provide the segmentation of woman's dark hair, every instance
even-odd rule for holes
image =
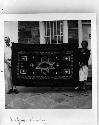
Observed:
[[[81,46],[83,43],[87,43],[86,44],[88,47],[88,42],[84,40],[83,42],[82,40]]]

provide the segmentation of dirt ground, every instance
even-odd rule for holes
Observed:
[[[19,86],[16,88],[20,91],[19,92],[18,94],[5,94],[5,108],[8,109],[91,109],[92,107],[92,91],[91,89],[87,89],[87,94],[83,91],[79,91],[79,92],[74,90],[74,89],[64,87],[58,88],[60,87],[53,87],[55,88],[49,87],[25,87]]]

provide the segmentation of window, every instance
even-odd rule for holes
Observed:
[[[91,20],[82,20],[82,24],[91,24]]]
[[[77,43],[78,45],[78,20],[68,20],[68,43]]]
[[[40,40],[39,25],[39,21],[19,21],[18,24],[18,42],[23,43],[27,43],[36,44],[34,43],[39,44],[40,44]]]
[[[63,43],[63,21],[46,21],[44,22],[45,28],[45,40],[46,44],[59,44]]]
[[[78,33],[78,20],[57,20],[53,21],[19,21],[18,24],[18,42],[24,43],[37,44],[43,43],[46,44],[54,44],[71,43],[77,43],[78,45],[78,38],[79,40]]]

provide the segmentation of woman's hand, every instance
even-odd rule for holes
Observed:
[[[81,67],[85,65],[83,63],[79,63],[80,68]]]

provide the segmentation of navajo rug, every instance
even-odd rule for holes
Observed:
[[[79,74],[78,73],[79,69],[78,68],[78,61],[77,57],[78,49],[77,45],[73,44],[49,44],[51,45],[45,44],[28,44],[16,43],[12,43],[12,80],[14,85],[23,86],[76,86],[77,84]]]

